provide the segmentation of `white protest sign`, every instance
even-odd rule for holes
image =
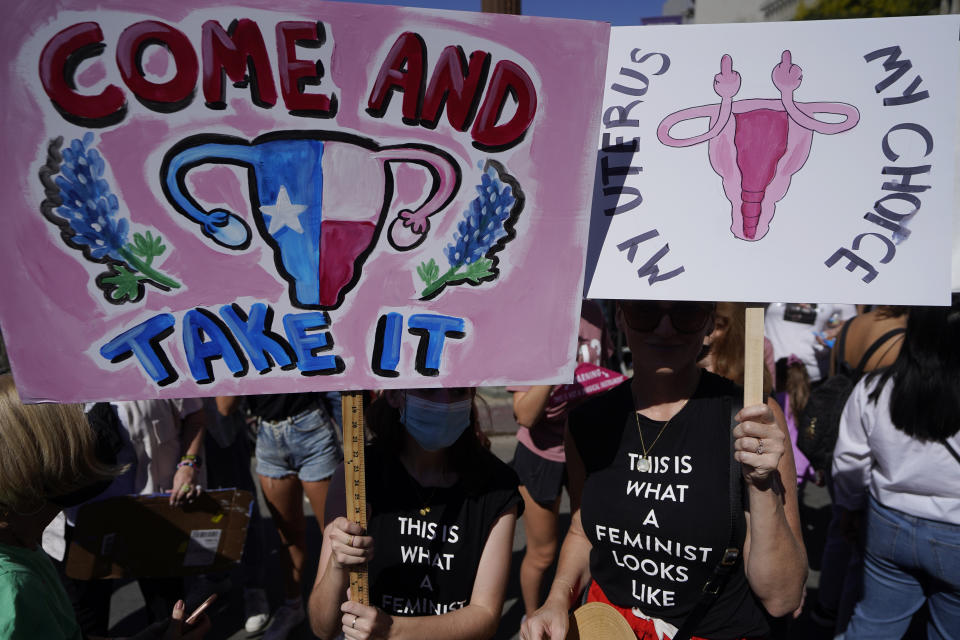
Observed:
[[[763,301],[808,300],[863,303],[948,304],[951,285],[952,222],[958,199],[955,190],[960,16],[783,23],[613,28],[608,59],[586,282],[587,297]]]

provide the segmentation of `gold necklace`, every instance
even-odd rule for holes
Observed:
[[[431,510],[429,503],[432,499],[435,493],[436,493],[437,487],[434,487],[429,496],[424,500],[418,491],[418,497],[421,498],[421,502],[424,506],[418,510],[421,516],[426,516]]]
[[[414,490],[417,498],[422,507],[418,511],[421,516],[425,516],[430,513],[432,508],[430,504],[438,490],[442,487],[442,483],[429,487],[424,487],[417,481],[411,477]]]
[[[680,411],[666,421],[651,444],[648,449],[645,445],[639,420],[639,411],[635,410],[635,417],[639,436],[641,440],[642,454],[638,461],[637,466],[638,471],[643,472],[649,472],[652,468],[652,463],[649,454],[667,427]]]

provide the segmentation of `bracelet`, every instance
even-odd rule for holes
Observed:
[[[200,455],[194,454],[184,454],[181,458],[181,462],[190,462],[196,468],[202,466],[202,459]]]
[[[177,469],[187,466],[196,469],[198,465],[192,460],[187,460],[185,459],[180,461],[177,465]]]

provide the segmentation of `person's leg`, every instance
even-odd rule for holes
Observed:
[[[960,526],[930,521],[922,521],[919,534],[918,549],[922,566],[928,577],[926,584],[930,617],[927,626],[927,636],[929,640],[947,640],[960,634]]]
[[[544,574],[554,561],[558,544],[557,537],[557,525],[560,499],[559,495],[551,504],[543,505],[534,500],[525,486],[519,486],[524,502],[524,529],[526,540],[526,549],[520,568],[520,585],[526,616],[532,615],[541,605],[540,596]]]
[[[251,492],[255,496],[251,507],[246,539],[240,561],[244,600],[244,628],[249,633],[255,633],[263,630],[268,623],[270,610],[264,586],[265,582],[264,559],[266,555],[264,537],[264,523],[256,496],[256,486],[251,472],[250,463],[251,452],[250,443],[243,432],[239,428],[234,442],[226,451],[230,458],[229,462],[232,466],[233,487]]]
[[[300,482],[296,475],[288,475],[281,478],[276,478],[259,475],[262,491],[282,543],[286,550],[285,558],[287,563],[285,574],[285,594],[287,598],[301,597],[301,574],[304,561],[306,541],[305,536],[305,520],[302,502],[303,494]]]
[[[835,633],[842,633],[846,628],[856,605],[860,600],[862,595],[863,575],[863,552],[854,545],[850,545],[845,572],[840,578],[842,578],[835,624]]]
[[[846,623],[849,613],[845,617],[842,624],[839,618],[840,611],[851,598],[856,602],[856,596],[849,589],[848,572],[860,562],[852,560],[855,553],[853,546],[844,536],[840,526],[840,508],[834,504],[831,509],[831,518],[827,528],[821,559],[820,577],[817,598],[812,614],[814,619],[818,624],[832,628],[836,626],[840,630]],[[826,480],[828,490],[833,500],[832,479],[827,473]],[[859,572],[852,579],[859,587]]]
[[[927,626],[927,640],[950,640],[957,637],[957,633],[960,633],[960,591],[954,588],[945,588],[931,593],[928,600],[930,616]]]
[[[274,612],[273,619],[264,636],[264,640],[284,640],[293,629],[303,622],[305,613],[302,601],[302,575],[305,559],[306,542],[302,487],[298,478],[296,461],[297,445],[291,438],[296,432],[292,428],[293,418],[271,423],[261,420],[256,447],[257,471],[264,497],[286,553],[281,554],[284,562],[285,600]]]
[[[251,449],[250,444],[242,434],[238,434],[233,444],[228,450],[234,465],[235,488],[250,491],[254,496],[254,500],[251,506],[251,514],[246,541],[241,557],[244,585],[259,587],[264,583],[263,564],[265,553],[262,527],[263,521],[256,495],[256,488],[250,466]]]
[[[321,532],[323,532],[325,525],[324,513],[326,502],[326,498],[330,483],[330,478],[318,481],[302,481],[303,489],[309,501]]]
[[[520,492],[524,502],[524,526],[526,541],[526,548],[520,569],[520,584],[526,615],[530,615],[541,606],[541,593],[544,574],[555,560],[558,543],[557,537],[559,505],[565,479],[565,463],[548,460],[535,453],[520,441],[516,447],[512,465],[520,481]]]
[[[316,411],[304,414],[294,419],[290,431],[290,446],[296,453],[294,460],[303,489],[309,500],[321,532],[325,524],[325,513],[326,498],[332,475],[343,458],[342,449],[333,422],[324,408],[318,407]]]
[[[864,557],[863,597],[857,605],[844,635],[845,640],[874,640],[878,638],[901,638],[908,628],[913,615],[923,604],[926,599],[922,586],[916,577],[919,571],[916,565],[917,547],[915,524],[916,519],[883,507],[872,501],[867,513],[866,547]]]

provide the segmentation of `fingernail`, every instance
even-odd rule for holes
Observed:
[[[178,600],[175,605],[175,610],[180,611],[184,609],[185,608],[185,604],[183,600]]]

